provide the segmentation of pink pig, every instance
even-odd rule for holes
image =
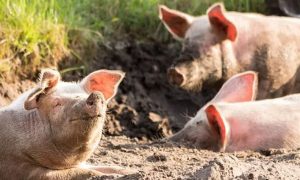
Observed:
[[[254,101],[257,89],[257,76],[255,72],[248,71],[233,76],[224,84],[216,96],[202,108],[198,111],[197,115],[188,122],[183,129],[168,139],[175,141],[189,141],[201,148],[219,151],[259,150],[271,148],[300,148],[300,94],[291,95],[280,98],[256,101]]]
[[[217,3],[211,6],[207,11],[207,15],[195,17],[176,10],[170,9],[162,5],[159,8],[159,16],[162,21],[171,34],[177,39],[181,40],[183,45],[182,51],[180,55],[174,62],[168,71],[168,75],[170,82],[187,90],[193,90],[198,91],[203,88],[218,87],[228,79],[235,74],[249,70],[259,72],[259,76],[258,99],[273,97],[278,97],[292,93],[299,92],[300,73],[300,19],[295,18],[268,16],[250,13],[226,12],[222,4]]]

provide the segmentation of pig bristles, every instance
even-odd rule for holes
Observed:
[[[182,116],[189,119],[189,120],[193,118],[194,116],[187,115],[189,114],[187,112],[183,112],[182,114],[181,112],[181,116]]]

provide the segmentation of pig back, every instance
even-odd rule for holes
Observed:
[[[300,36],[298,32],[300,31],[300,19],[283,17],[267,16],[245,13],[228,13],[230,19],[234,22],[238,30],[238,38],[233,44],[235,55],[238,62],[240,71],[251,70],[258,72],[259,80],[259,86],[258,99],[262,99],[279,97],[293,93],[300,92],[300,81],[299,77],[300,73]]]

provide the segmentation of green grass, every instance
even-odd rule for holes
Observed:
[[[45,1],[35,0],[0,0],[0,76],[4,76],[6,72],[16,72],[19,74],[29,74],[42,66],[46,66],[55,65],[61,59],[72,54],[84,61],[86,58],[82,56],[81,52],[86,50],[89,43],[101,43],[104,37],[107,39],[118,37],[122,37],[129,34],[138,39],[154,38],[165,42],[169,40],[170,36],[159,21],[157,8],[159,4],[164,4],[172,8],[177,9],[195,15],[200,15],[205,13],[208,6],[218,1],[214,0],[122,0],[49,0]],[[263,12],[264,8],[263,4],[265,0],[225,0],[226,10]],[[79,46],[81,51],[77,51]]]

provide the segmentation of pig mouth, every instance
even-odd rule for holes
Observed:
[[[93,116],[82,116],[82,117],[69,120],[70,122],[79,121],[89,121],[100,118],[103,116],[100,114]]]

